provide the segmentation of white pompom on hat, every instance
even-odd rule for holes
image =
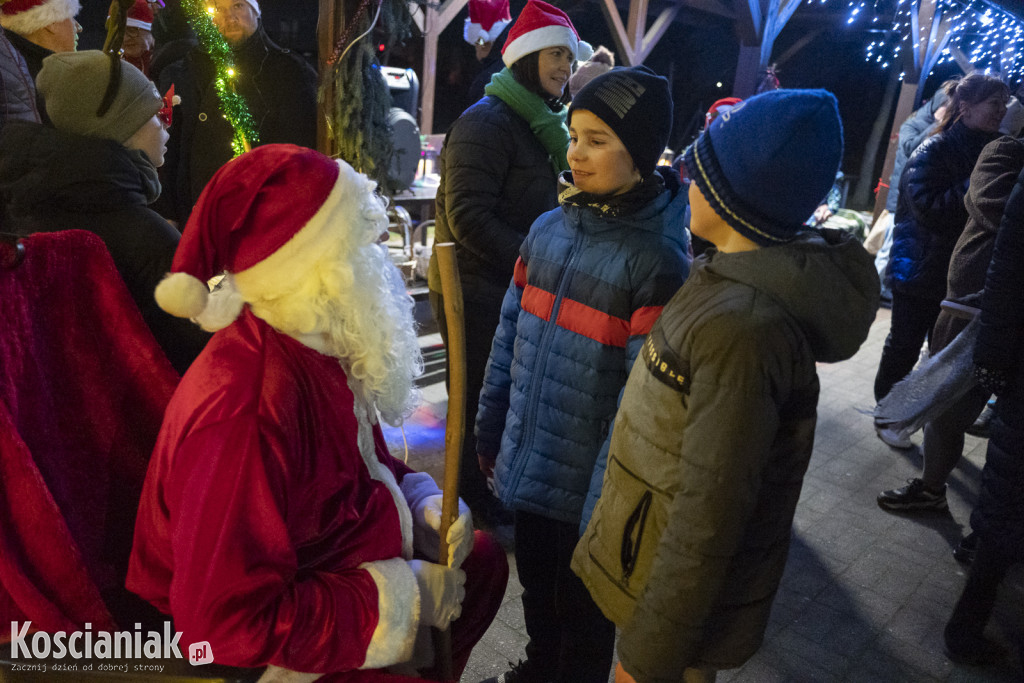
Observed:
[[[479,43],[493,43],[511,22],[511,18],[509,0],[468,0],[469,17],[465,20],[463,37],[466,42],[475,45]]]
[[[202,319],[210,298],[207,282],[216,275],[227,272],[241,278],[248,273],[256,273],[254,280],[272,287],[294,280],[323,254],[323,239],[333,239],[338,229],[346,229],[345,220],[358,224],[363,217],[357,213],[364,195],[375,185],[342,160],[334,160],[314,150],[293,145],[273,144],[261,146],[234,159],[220,169],[203,190],[187,224],[172,263],[172,272],[158,284],[154,295],[161,308],[174,316]]]
[[[510,30],[502,52],[503,62],[507,68],[526,55],[550,47],[565,46],[570,49],[576,60],[588,60],[594,52],[590,44],[579,39],[579,35],[567,15],[561,10],[542,0],[529,0]]]
[[[80,4],[78,0],[9,0],[0,5],[0,24],[5,29],[21,35],[29,35],[51,24],[75,17],[80,10]]]

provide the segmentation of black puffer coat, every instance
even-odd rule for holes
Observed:
[[[981,303],[981,323],[975,350],[975,361],[986,368],[999,371],[1009,378],[1009,384],[998,396],[978,503],[971,518],[972,526],[986,543],[996,546],[1001,553],[1024,562],[1024,296],[1024,173],[1022,173],[1008,201],[996,240]]]
[[[39,122],[39,114],[35,99],[36,95],[34,84],[23,56],[14,48],[0,27],[0,129],[7,121],[20,120]]]
[[[926,140],[911,156],[901,178],[889,268],[893,291],[938,301],[944,297],[946,290],[946,277],[953,249],[968,219],[964,201],[971,173],[984,146],[998,137],[998,133],[988,133],[969,129],[960,121],[948,129]]]
[[[7,31],[6,36],[10,43],[18,52],[24,60],[30,77],[33,83],[42,67],[42,61],[54,52],[48,49],[33,43],[20,35],[11,31]],[[46,124],[49,120],[45,111],[44,103],[41,95],[33,88],[34,95],[36,99],[36,108],[40,119]]]
[[[535,219],[557,206],[557,179],[548,154],[532,132],[528,123],[499,98],[487,95],[466,110],[448,131],[440,157],[440,182],[436,197],[435,243],[454,241],[465,300],[500,303],[512,277],[520,246]],[[442,291],[436,257],[432,256],[428,276],[429,288],[436,292]]]
[[[0,194],[7,204],[6,228],[21,235],[83,228],[101,237],[141,313],[174,367],[182,373],[203,348],[209,336],[188,320],[173,317],[158,308],[153,295],[156,285],[169,270],[181,234],[147,206],[160,192],[155,170],[141,151],[129,150],[117,142],[68,134],[37,124],[18,122],[8,124],[0,135]]]
[[[161,175],[164,181],[165,195],[157,209],[166,217],[185,222],[204,186],[217,170],[234,156],[232,148],[233,129],[224,117],[214,84],[215,68],[213,62],[198,45],[182,59],[163,68],[160,73],[158,87],[162,93],[173,84],[182,101],[174,114],[165,162]],[[316,108],[317,74],[302,56],[279,46],[268,37],[261,24],[252,36],[232,52],[238,74],[236,90],[244,99],[254,122],[260,144],[289,143],[312,148],[316,147]]]

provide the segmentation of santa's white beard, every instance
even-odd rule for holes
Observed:
[[[253,312],[278,330],[307,342],[309,337],[315,337],[314,348],[339,359],[348,373],[362,385],[366,399],[375,405],[385,422],[396,426],[412,413],[420,397],[414,379],[422,374],[423,366],[413,315],[414,302],[406,290],[401,274],[391,261],[383,245],[372,243],[356,247],[341,244],[316,262],[299,281],[296,289],[283,296],[250,302]]]

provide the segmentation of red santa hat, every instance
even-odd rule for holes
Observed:
[[[53,23],[76,17],[80,9],[80,4],[78,0],[9,0],[0,6],[0,24],[3,28],[21,35],[29,35]]]
[[[323,244],[358,221],[365,197],[375,184],[343,161],[332,159],[316,151],[294,145],[272,144],[255,148],[225,164],[204,188],[190,217],[172,263],[171,273],[156,287],[155,298],[162,309],[178,317],[198,318],[205,312],[209,298],[208,280],[226,271],[269,288],[293,281],[298,273],[305,272],[324,251]]]
[[[510,30],[505,44],[502,50],[503,61],[506,66],[510,66],[525,55],[550,47],[565,46],[569,48],[577,60],[588,60],[593,52],[592,46],[587,42],[580,40],[577,32],[567,15],[561,10],[541,0],[530,0],[527,4]]]
[[[474,45],[480,43],[490,43],[496,40],[502,32],[511,22],[509,0],[469,0],[469,15],[464,24],[464,41]]]
[[[126,25],[130,27],[136,27],[146,31],[152,31],[152,25],[154,17],[148,0],[136,0],[128,12]]]

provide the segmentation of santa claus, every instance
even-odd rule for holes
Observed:
[[[186,227],[169,276],[156,289],[157,302],[170,313],[194,319],[216,334],[183,378],[168,407],[141,498],[127,586],[173,619],[183,645],[207,641],[218,664],[312,673],[333,681],[377,681],[395,673],[430,676],[415,644],[426,627],[453,627],[455,670],[460,673],[472,647],[488,627],[502,599],[507,576],[505,553],[490,537],[476,532],[465,506],[448,536],[452,554],[437,565],[440,492],[429,475],[415,472],[388,453],[377,418],[397,425],[417,400],[413,382],[422,365],[412,317],[412,301],[378,239],[386,229],[385,207],[372,182],[346,164],[311,150],[289,145],[266,145],[226,163],[205,188]],[[205,283],[217,274],[226,274],[212,295]]]

